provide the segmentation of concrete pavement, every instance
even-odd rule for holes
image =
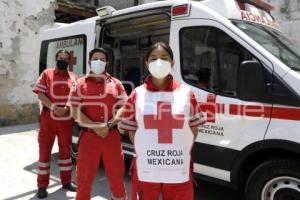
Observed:
[[[1,154],[0,161],[0,175],[1,179],[0,184],[0,200],[9,200],[22,199],[31,200],[38,199],[35,197],[36,191],[36,181],[38,152],[37,135],[38,124],[31,124],[30,125],[9,127],[0,129],[0,150]],[[74,199],[75,193],[61,189],[59,174],[56,161],[58,156],[58,148],[56,142],[52,152],[50,184],[48,190],[48,200],[61,200]],[[100,170],[93,186],[92,200],[100,200],[109,199],[110,193],[108,183],[103,170]]]
[[[30,125],[15,126],[3,128],[0,128],[0,200],[36,200],[36,194],[37,190],[36,186],[37,170],[38,151],[37,134],[38,124],[28,124]],[[197,180],[198,185],[195,189],[195,200],[240,200],[235,193],[235,192],[223,187]],[[56,142],[52,152],[50,184],[48,190],[49,194],[47,200],[65,200],[74,199],[75,193],[66,191],[61,188],[57,164],[58,150]],[[110,199],[110,192],[108,182],[104,172],[103,167],[101,167],[93,185],[92,200],[103,200]],[[128,193],[129,191],[130,182],[128,174],[129,162],[126,160],[126,169],[125,184]]]

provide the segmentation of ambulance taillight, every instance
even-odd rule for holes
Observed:
[[[172,10],[172,16],[174,17],[178,17],[189,16],[190,10],[190,5],[188,4],[184,4],[182,5],[178,5],[173,7]]]

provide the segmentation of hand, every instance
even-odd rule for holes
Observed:
[[[65,107],[55,107],[53,111],[54,115],[59,117],[63,117],[67,115],[68,109]]]
[[[98,126],[95,128],[93,128],[93,131],[99,136],[103,138],[107,137],[107,136],[109,133],[109,129],[106,124],[106,122],[104,125]]]

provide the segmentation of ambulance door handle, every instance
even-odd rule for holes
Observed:
[[[272,83],[266,83],[265,85],[266,89],[265,92],[266,90],[266,95],[270,97],[269,95],[272,95]]]
[[[268,90],[272,88],[272,83],[266,83],[265,86],[266,86]]]

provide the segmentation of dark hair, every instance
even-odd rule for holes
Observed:
[[[69,59],[71,59],[71,54],[66,50],[61,50],[57,51],[57,52],[55,56],[55,59],[56,61],[60,53],[64,53],[68,55]]]
[[[108,60],[108,55],[107,51],[103,48],[95,48],[89,52],[89,59],[90,61],[92,57],[95,53],[100,52],[98,53],[103,53],[105,55],[107,62]]]
[[[154,44],[149,48],[145,58],[147,62],[147,59],[148,61],[150,55],[152,52],[153,51],[158,48],[160,47],[164,49],[166,51],[167,51],[172,60],[173,60],[173,52],[169,45],[165,44],[167,43],[162,42],[158,42]]]

